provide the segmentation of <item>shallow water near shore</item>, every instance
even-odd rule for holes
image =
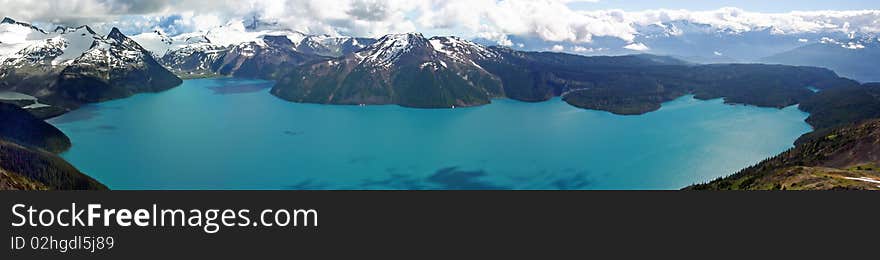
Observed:
[[[345,106],[291,103],[268,94],[272,82],[223,78],[186,80],[183,85],[168,91],[89,105],[49,121],[70,136],[74,147],[61,155],[82,171],[114,189],[675,189],[727,175],[790,148],[797,137],[812,130],[803,120],[808,116],[794,106],[782,109],[723,104],[722,100],[699,101],[689,95],[663,104],[661,110],[637,116],[620,116],[605,112],[575,108],[557,98],[546,102],[530,103],[501,99],[481,107],[446,109],[417,109],[394,106]]]

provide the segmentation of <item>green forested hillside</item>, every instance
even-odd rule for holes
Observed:
[[[106,187],[90,177],[84,174],[55,154],[65,150],[70,147],[70,142],[67,136],[56,128],[15,105],[0,103],[0,189],[59,189],[63,190],[78,189],[107,189]]]

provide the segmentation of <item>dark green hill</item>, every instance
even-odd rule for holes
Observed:
[[[81,172],[61,158],[54,154],[44,150],[32,148],[9,142],[0,139],[0,171],[6,172],[9,177],[4,182],[10,179],[20,179],[29,180],[36,184],[41,184],[49,189],[66,190],[106,190],[107,187]]]
[[[15,105],[3,103],[0,103],[0,122],[3,122],[0,126],[0,138],[21,144],[38,148],[53,152],[61,152],[68,149],[71,145],[70,141],[67,136],[53,126],[33,116],[29,113]]]
[[[542,101],[559,94],[571,105],[583,108],[603,110],[618,114],[641,114],[658,109],[662,103],[690,93],[701,99],[725,98],[727,103],[739,103],[767,107],[785,107],[805,101],[815,94],[805,87],[812,86],[821,89],[830,89],[858,85],[857,82],[839,77],[832,71],[820,68],[757,64],[738,64],[692,65],[669,58],[662,59],[655,56],[642,55],[611,57],[590,57],[553,53],[520,52],[507,49],[497,49],[502,59],[478,61],[481,66],[501,79],[507,97],[525,101]]]
[[[873,118],[880,118],[880,84],[865,84],[861,86],[850,86],[822,91],[811,98],[801,103],[799,108],[811,114],[806,120],[817,129],[825,129]]]
[[[60,152],[70,147],[70,141],[62,132],[53,126],[35,117],[30,113],[12,104],[0,103],[0,189],[58,189],[62,190],[77,189],[108,189],[103,185],[84,174],[52,152]]]

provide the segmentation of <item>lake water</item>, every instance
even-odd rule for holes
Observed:
[[[414,109],[395,106],[343,106],[290,103],[268,94],[271,82],[234,79],[186,80],[182,86],[162,93],[137,95],[130,98],[90,105],[49,121],[70,136],[74,147],[62,155],[79,169],[114,189],[674,189],[726,175],[790,148],[797,137],[811,130],[804,120],[808,115],[792,107],[780,109],[725,105],[721,100],[698,101],[689,96],[665,103],[659,111],[637,116],[619,116],[605,112],[574,108],[557,98],[536,104],[500,99],[482,107],[447,109]]]

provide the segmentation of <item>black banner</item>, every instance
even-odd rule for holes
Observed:
[[[0,200],[7,216],[2,221],[7,256],[17,259],[77,258],[100,259],[186,257],[198,259],[239,257],[250,260],[256,257],[311,258],[487,258],[530,257],[535,258],[642,257],[672,256],[711,259],[721,256],[787,256],[854,256],[860,253],[875,254],[880,226],[879,194],[867,192],[625,192],[591,191],[114,191],[110,192],[1,192]],[[188,218],[202,222],[199,226],[172,226],[153,221],[163,210],[183,210]],[[93,211],[114,210],[110,218],[96,218],[88,227],[89,204],[100,205]],[[60,210],[82,211],[80,226],[70,226],[74,213]],[[232,212],[225,215],[232,226],[220,224],[227,208]],[[205,229],[205,222],[220,223],[216,229]],[[32,208],[36,223],[29,223],[28,208]],[[271,210],[262,219],[258,216],[265,210]],[[51,219],[55,225],[40,226]],[[98,249],[98,237],[103,242],[102,248]]]

